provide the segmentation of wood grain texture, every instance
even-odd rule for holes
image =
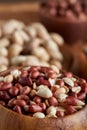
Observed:
[[[28,116],[17,114],[17,113],[10,110],[0,105],[0,130],[87,130],[87,106],[86,106],[81,110],[76,113],[75,113],[71,115],[66,116],[62,118],[47,118],[41,119]],[[12,69],[11,67],[11,70],[5,71],[4,73],[0,73],[0,77],[1,75],[6,76],[4,75],[9,74]],[[20,67],[19,69],[21,69]]]
[[[38,2],[34,3],[36,2],[32,3],[29,2],[25,3],[27,2],[23,3],[24,2],[20,3],[16,3],[12,4],[14,3],[8,4],[0,4],[0,20],[1,20],[16,19],[21,20],[26,23],[32,22],[39,21],[39,15],[38,17],[39,7],[39,3]]]

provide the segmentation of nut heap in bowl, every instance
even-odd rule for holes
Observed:
[[[68,43],[72,43],[80,40],[84,40],[86,38],[87,30],[87,5],[86,0],[82,1],[84,0],[46,0],[48,1],[44,0],[43,1],[41,5],[40,16],[40,17],[43,24],[47,27],[49,31],[54,31],[54,30],[63,36],[66,42]]]
[[[14,20],[9,20],[0,25],[0,71],[6,70],[8,67],[13,66],[21,66],[36,65],[49,66],[54,64],[55,65],[59,68],[61,69],[62,67],[61,63],[63,59],[63,57],[60,51],[59,47],[63,45],[64,41],[62,37],[59,35],[55,33],[53,33],[49,34],[45,27],[42,24],[38,23],[31,23],[30,25],[26,25],[20,21]]]
[[[69,130],[73,130],[78,126],[77,130],[83,129],[80,130],[84,130],[86,130],[87,126],[87,125],[83,123],[87,121],[86,113],[87,115],[86,101],[87,103],[87,82],[83,79],[79,78],[71,73],[69,72],[65,72],[59,71],[59,69],[55,67],[50,68],[46,67],[36,66],[32,66],[28,67],[24,67],[11,69],[0,73],[0,114],[2,119],[0,120],[0,124],[1,130],[10,130],[15,128],[18,130],[20,124],[20,130],[24,129],[22,128],[23,126],[26,130],[30,129],[31,130],[41,130],[43,126],[45,130],[52,130],[53,128],[56,130],[60,130],[59,127],[63,130],[67,129],[68,128]],[[7,120],[6,125],[2,125],[6,117]],[[15,127],[12,126],[14,126],[14,122],[16,123]],[[36,128],[36,126],[37,122],[38,124]],[[40,118],[44,118],[43,120]],[[11,118],[11,123],[10,121]]]

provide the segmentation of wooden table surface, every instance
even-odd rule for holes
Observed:
[[[37,2],[32,3],[26,2],[24,3],[16,3],[4,4],[0,4],[0,20],[15,19],[21,20],[25,22],[26,23],[37,21],[39,21],[39,13],[38,15],[39,7],[39,3]]]

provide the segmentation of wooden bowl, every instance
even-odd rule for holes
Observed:
[[[55,17],[54,15],[54,17],[48,14],[45,10],[46,9],[42,9],[41,7],[40,14],[40,19],[43,24],[47,27],[48,31],[52,32],[56,32],[60,34],[62,37],[63,35],[64,40],[68,43],[72,43],[77,41],[85,39],[87,37],[86,33],[87,35],[87,18],[82,18],[76,19],[78,18],[74,19],[70,18],[65,18]]]
[[[87,56],[83,50],[86,49],[87,51],[86,47],[87,49],[87,43],[83,42],[79,43],[71,49],[74,50],[75,53],[73,53],[73,60],[74,58],[72,66],[70,71],[74,72],[74,74],[78,75],[78,76],[86,79],[87,81]]]
[[[21,115],[18,114],[12,111],[7,109],[0,105],[0,130],[43,130],[41,129],[48,130],[87,130],[87,105],[85,108],[78,112],[74,114],[67,116],[63,117],[65,118],[60,118],[54,119],[56,118],[50,118],[40,119],[32,117]]]
[[[81,110],[75,113],[74,114],[59,118],[47,118],[41,119],[37,118],[24,115],[17,114],[17,113],[10,110],[0,105],[0,130],[43,130],[41,129],[48,130],[87,130],[87,106],[86,106]],[[0,73],[0,76],[4,76],[10,72],[10,71],[14,69],[13,68],[9,70],[4,72]]]

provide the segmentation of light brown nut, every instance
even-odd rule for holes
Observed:
[[[23,30],[19,30],[19,32],[21,36],[24,41],[25,42],[29,42],[30,40],[30,38],[28,34]]]
[[[49,61],[50,57],[47,51],[42,47],[39,47],[35,48],[33,51],[32,49],[32,54],[33,54],[39,58],[40,59],[44,61]]]
[[[69,78],[63,78],[63,81],[71,87],[74,87],[74,82]]]
[[[11,65],[22,65],[24,62],[25,64],[26,58],[27,60],[26,56],[20,55],[18,56],[12,57],[10,61],[11,63]]]
[[[0,47],[0,56],[7,57],[8,55],[8,50],[4,47]]]
[[[49,63],[44,61],[40,61],[40,66],[46,67],[50,67]]]
[[[59,49],[55,42],[51,40],[49,40],[45,43],[44,44],[44,45],[50,55],[53,59],[57,59],[62,60],[63,58],[63,57],[60,51],[59,50]],[[54,53],[55,52],[57,53]]]
[[[32,65],[37,66],[35,65],[40,65],[40,62],[38,58],[32,55],[28,56],[27,55],[25,62],[24,61],[23,66],[27,66]]]
[[[13,76],[10,74],[4,77],[4,82],[12,82],[13,80]]]
[[[31,26],[27,26],[25,29],[25,30],[27,33],[31,38],[35,38],[37,34],[35,28]]]
[[[41,39],[46,40],[50,39],[50,36],[45,27],[40,23],[34,23],[30,26],[34,27],[37,33],[37,34]]]
[[[3,35],[8,35],[13,33],[15,29],[20,29],[24,28],[24,24],[23,23],[16,20],[10,20],[6,22],[5,22],[2,27],[2,31]]]
[[[15,56],[19,55],[23,48],[23,47],[17,44],[13,44],[9,47],[8,52],[8,57],[11,58]]]
[[[9,64],[9,62],[7,58],[5,57],[0,56],[0,65],[4,65],[8,66]]]
[[[27,47],[28,51],[30,51],[32,54],[32,50],[36,49],[38,47],[43,44],[43,40],[39,38],[35,37],[37,38],[31,39],[31,40],[28,45]]]
[[[45,114],[41,112],[37,112],[33,114],[33,117],[40,118],[45,118]]]
[[[0,72],[7,70],[8,67],[7,66],[2,64],[1,66],[0,64]]]
[[[60,61],[53,59],[50,61],[51,66],[53,65],[56,66],[60,71],[62,68],[62,63],[61,65]]]
[[[12,38],[13,43],[18,43],[16,44],[23,45],[24,43],[24,41],[18,30],[14,32]]]
[[[34,97],[36,94],[36,90],[31,90],[30,94],[28,94],[32,97]]]
[[[0,47],[8,47],[10,44],[10,42],[7,38],[3,37],[5,38],[1,38],[0,41]]]
[[[44,98],[48,98],[52,97],[52,93],[50,89],[46,86],[45,85],[41,85],[38,87],[38,91],[36,92],[36,96],[37,95]]]
[[[59,34],[55,33],[52,33],[50,34],[53,41],[57,43],[57,45],[62,46],[64,44],[64,40]]]

